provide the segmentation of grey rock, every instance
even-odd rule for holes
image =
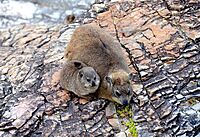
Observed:
[[[116,107],[114,103],[112,102],[110,102],[108,106],[106,108],[106,117],[110,117],[114,116],[115,113],[116,115]]]
[[[102,12],[106,10],[106,5],[104,4],[96,4],[92,5],[92,10],[96,12],[97,13],[98,13]]]

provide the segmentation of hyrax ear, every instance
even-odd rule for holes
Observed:
[[[112,78],[110,76],[106,76],[105,78],[107,82],[111,85],[112,85]]]
[[[74,61],[74,66],[78,69],[79,69],[83,68],[82,63],[77,61]]]
[[[130,81],[132,81],[134,78],[134,74],[132,73],[131,72],[128,76]]]

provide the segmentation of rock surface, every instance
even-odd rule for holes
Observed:
[[[132,117],[136,123],[139,137],[154,136],[200,136],[200,46],[200,2],[190,0],[182,2],[172,0],[166,1],[153,0],[155,1],[137,0],[135,2],[127,1],[116,1],[107,5],[108,10],[97,15],[97,18],[89,21],[99,25],[106,31],[110,32],[120,43],[127,58],[130,68],[135,75],[133,83],[134,91],[136,95],[133,99],[131,104],[133,113]],[[96,100],[89,102],[82,100],[69,92],[62,89],[59,84],[59,72],[64,61],[63,57],[65,48],[74,29],[81,24],[66,25],[43,26],[33,25],[21,25],[6,29],[0,31],[0,136],[116,136],[127,135],[124,131],[115,130],[109,122],[116,124],[116,117],[112,117],[114,108],[110,112],[105,110],[110,106],[109,102],[102,99]]]

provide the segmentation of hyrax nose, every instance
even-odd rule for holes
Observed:
[[[93,80],[92,83],[92,87],[96,86],[96,84]]]
[[[124,100],[123,103],[123,105],[128,105],[128,101],[126,100]]]

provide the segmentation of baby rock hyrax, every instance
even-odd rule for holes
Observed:
[[[133,95],[133,92],[131,84],[132,75],[126,62],[122,52],[121,45],[112,38],[109,34],[102,30],[97,26],[89,24],[77,28],[74,32],[68,45],[65,52],[65,58],[68,60],[77,60],[81,61],[85,63],[89,66],[94,68],[99,75],[101,80],[100,86],[97,92],[97,97],[108,99],[115,102],[125,105],[129,104],[130,100]]]
[[[86,96],[92,93],[96,92],[97,88],[98,89],[100,82],[100,77],[92,67],[89,67],[85,64],[80,61],[74,60],[72,61],[67,61],[64,65],[62,71],[61,69],[61,74],[60,83],[63,88],[74,93],[75,94],[81,97],[87,98]]]

